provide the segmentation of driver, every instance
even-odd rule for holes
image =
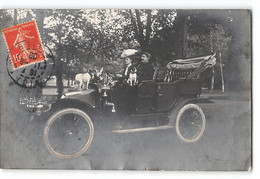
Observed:
[[[152,80],[153,78],[154,70],[153,66],[150,61],[151,57],[151,54],[147,52],[144,52],[141,57],[141,61],[142,63],[138,70],[139,83],[140,82],[142,82],[144,80]]]

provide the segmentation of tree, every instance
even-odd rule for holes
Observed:
[[[83,32],[81,28],[84,24],[84,21],[82,17],[82,11],[78,10],[50,10],[47,12],[48,16],[47,18],[46,39],[54,46],[56,55],[55,62],[56,62],[55,69],[56,81],[58,90],[58,98],[60,98],[63,92],[63,82],[62,82],[64,70],[64,63],[65,63],[69,64],[68,53],[70,53],[75,54],[75,50],[71,49],[71,41],[80,39],[80,36]],[[77,43],[79,47],[82,44],[78,43]]]
[[[161,10],[140,10],[134,9],[136,10],[127,10],[124,15],[125,19],[129,18],[128,25],[124,28],[128,30],[124,32],[128,34],[128,39],[135,39],[140,45],[140,51],[147,51],[151,53],[155,59],[160,60],[163,64],[163,62],[172,58],[172,54],[174,54],[175,49],[173,48],[175,43],[174,34],[173,24],[176,14],[176,10],[159,9]]]
[[[153,59],[160,60],[163,65],[177,58],[181,58],[201,55],[209,53],[213,50],[217,52],[217,55],[220,72],[217,69],[215,72],[220,74],[222,81],[224,85],[224,77],[225,69],[223,65],[231,67],[236,63],[235,56],[238,56],[237,48],[234,44],[238,44],[238,37],[244,35],[233,29],[240,23],[239,18],[243,15],[238,15],[240,12],[225,10],[220,11],[216,10],[170,10],[166,9],[154,10],[145,9],[125,10],[100,9],[96,10],[17,10],[17,19],[18,23],[23,20],[34,17],[36,18],[43,42],[47,43],[52,49],[56,57],[56,65],[55,74],[57,77],[57,82],[59,94],[61,94],[63,90],[62,78],[73,79],[76,73],[83,73],[84,69],[91,68],[95,65],[102,65],[113,60],[116,64],[116,60],[122,50],[128,48],[134,48],[152,53]]]
[[[229,54],[229,48],[232,41],[232,37],[229,33],[229,19],[233,17],[230,15],[229,11],[221,11],[221,13],[218,11],[213,11],[209,12],[208,10],[197,10],[191,11],[188,17],[188,24],[187,45],[188,43],[187,54],[189,56],[195,56],[208,53],[213,52],[217,53],[216,58],[217,56],[217,67],[221,68],[219,74],[221,81],[221,88],[223,92],[225,88],[224,81],[224,72],[223,67],[227,62]],[[215,76],[217,71],[214,66],[212,69],[211,88],[213,91],[215,84]]]
[[[3,28],[7,28],[10,24],[11,23],[13,22],[14,24],[13,19],[11,15],[8,11],[8,10],[1,9],[0,12],[0,27]]]
[[[221,85],[222,92],[226,91],[225,90],[224,77],[223,67],[225,63],[224,59],[223,58],[223,54],[226,56],[228,56],[224,54],[227,54],[228,52],[228,47],[232,37],[227,35],[225,30],[222,25],[218,24],[216,24],[213,30],[212,28],[209,35],[212,42],[213,50],[214,51],[216,52],[218,56],[217,56],[219,60],[218,61],[218,66],[220,67]]]
[[[177,16],[174,22],[175,37],[176,41],[175,46],[175,50],[176,56],[177,58],[181,58],[186,57],[187,53],[187,40],[188,26],[188,22],[189,12],[186,10],[177,10]]]
[[[42,37],[46,36],[45,35],[44,26],[44,18],[46,17],[45,10],[41,9],[36,9],[38,10],[32,10],[33,12],[36,16],[35,18],[36,18],[38,29],[41,36]]]

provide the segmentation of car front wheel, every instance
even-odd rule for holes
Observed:
[[[94,128],[93,123],[91,119],[87,113],[82,110],[75,108],[66,108],[61,110],[54,112],[48,120],[45,126],[44,131],[44,142],[48,150],[57,157],[65,159],[70,158],[77,157],[84,153],[89,147],[92,142],[94,134]]]

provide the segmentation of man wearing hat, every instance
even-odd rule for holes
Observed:
[[[151,54],[147,52],[144,52],[141,57],[141,61],[142,63],[138,70],[138,74],[139,82],[143,81],[144,80],[152,80],[153,78],[154,70],[153,66],[150,61],[151,57]]]

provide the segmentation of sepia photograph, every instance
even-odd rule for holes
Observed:
[[[1,75],[0,86],[1,121],[0,160],[2,169],[73,169],[80,170],[195,171],[251,171],[252,167],[252,11],[248,9],[126,9],[0,9],[0,27],[1,31],[0,42],[0,71]]]

